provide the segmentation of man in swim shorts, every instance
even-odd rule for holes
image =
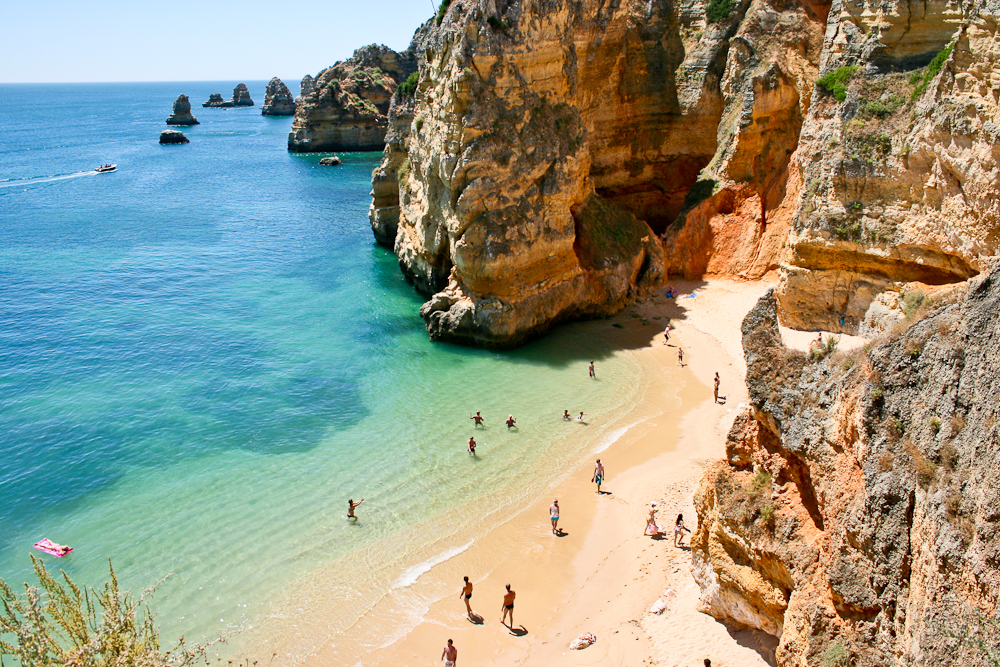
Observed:
[[[592,360],[589,365],[589,375],[591,378],[595,378],[596,376],[595,368],[594,363]]]
[[[479,411],[469,417],[474,421],[474,425],[477,427],[484,426],[484,419],[481,415]]]
[[[506,584],[506,592],[503,598],[503,613],[501,623],[506,625],[505,621],[509,613],[510,620],[510,624],[508,627],[513,628],[513,615],[514,601],[516,594],[511,588],[510,584]]]
[[[553,534],[558,535],[560,531],[557,527],[557,525],[559,518],[559,508],[558,501],[559,500],[555,499],[550,507],[550,517],[552,524],[552,530]]]
[[[468,444],[468,448],[469,454],[475,456],[475,453],[477,444],[473,437],[471,436]]]
[[[467,575],[463,577],[465,583],[460,593],[460,599],[464,598],[467,609],[467,613],[470,620],[472,620],[472,612],[469,600],[472,598],[473,586]]]
[[[516,420],[512,414],[510,414],[506,422],[508,429],[515,427],[516,427]]]
[[[441,658],[444,662],[445,667],[455,667],[457,659],[457,648],[454,647],[452,639],[448,639],[447,644],[443,651]]]
[[[562,417],[564,420],[568,421],[572,419],[571,415],[569,414],[568,410],[564,410]]]
[[[600,494],[601,492],[600,488],[605,474],[604,467],[600,459],[596,459],[595,472],[592,478],[592,482],[596,482],[597,486],[597,493]]]

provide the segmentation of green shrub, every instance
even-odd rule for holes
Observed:
[[[775,521],[775,509],[772,503],[768,502],[761,506],[759,512],[760,516],[766,525],[773,528]]]
[[[487,20],[488,25],[493,29],[507,34],[509,28],[508,24],[504,21],[494,16],[490,16]]]
[[[449,7],[451,0],[441,0],[435,19],[437,25],[441,24],[446,13]]]
[[[817,80],[817,85],[833,95],[839,102],[843,102],[846,98],[846,87],[857,70],[859,66],[845,66],[828,73]]]
[[[942,425],[941,420],[934,416],[930,421],[930,427],[936,435],[940,430]]]
[[[711,196],[718,182],[713,179],[699,179],[691,188],[686,195],[682,209],[689,210]]]
[[[926,89],[932,79],[940,72],[943,67],[944,63],[950,55],[954,47],[954,43],[952,43],[934,57],[919,80],[915,76],[911,77],[910,83],[916,85],[916,87],[912,94],[911,99],[916,100]]]
[[[770,488],[772,481],[772,475],[764,468],[758,468],[751,482],[751,488],[754,495],[760,494],[765,489]]]
[[[706,11],[706,17],[707,23],[717,23],[728,19],[734,6],[733,0],[711,0]]]
[[[832,644],[824,653],[821,659],[820,664],[824,667],[849,667],[851,663],[851,656],[840,640]]]
[[[110,580],[98,589],[76,585],[65,572],[61,572],[64,584],[47,571],[42,561],[32,555],[31,559],[40,588],[25,584],[25,594],[16,595],[11,587],[0,578],[0,655],[13,656],[20,665],[44,666],[75,665],[87,666],[122,665],[141,667],[177,667],[206,663],[208,645],[186,645],[182,637],[173,649],[162,651],[153,615],[145,603],[156,587],[145,590],[138,598],[119,588],[115,573],[109,562]]]
[[[419,79],[419,72],[412,72],[406,80],[397,87],[400,94],[405,96],[412,95],[416,90]]]
[[[883,119],[887,118],[897,111],[905,102],[905,98],[894,94],[889,96],[887,100],[862,100],[859,105],[858,114],[864,118],[874,118]]]

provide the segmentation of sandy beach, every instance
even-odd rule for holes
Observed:
[[[725,435],[746,394],[739,326],[743,317],[774,279],[751,282],[716,279],[695,282],[673,281],[682,298],[651,298],[609,319],[580,324],[635,355],[643,370],[643,390],[633,409],[621,421],[621,436],[603,451],[581,462],[552,490],[541,490],[535,502],[463,551],[436,566],[421,579],[422,586],[438,592],[421,624],[371,655],[357,655],[357,662],[345,662],[344,642],[335,640],[320,646],[304,664],[437,665],[447,638],[454,639],[460,665],[698,665],[710,657],[714,666],[766,665],[772,644],[765,634],[733,631],[696,609],[698,590],[690,573],[690,550],[673,546],[673,522],[680,513],[692,529],[696,521],[692,498],[705,465],[724,455]],[[502,596],[508,582],[516,593],[513,630],[501,624]],[[661,539],[642,535],[650,501],[658,501]],[[478,618],[470,622],[459,593],[466,574],[475,586],[471,605]],[[555,497],[560,501],[562,537],[552,535],[547,508]],[[375,610],[350,630],[367,635],[378,632],[379,612]],[[600,495],[591,481],[596,457],[604,461],[607,476]],[[597,642],[584,650],[569,650],[569,642],[587,631],[597,636]],[[720,404],[713,403],[712,382],[715,371],[721,375]],[[667,605],[659,616],[648,610],[659,599]],[[673,328],[669,342],[664,344],[663,328],[669,318]],[[684,348],[684,367],[678,365],[678,347]]]

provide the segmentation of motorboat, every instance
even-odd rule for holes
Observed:
[[[116,171],[117,166],[114,164],[106,164],[100,166],[95,169],[96,172],[101,173],[105,173],[112,172]]]

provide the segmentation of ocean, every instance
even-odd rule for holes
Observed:
[[[340,167],[320,167],[320,155],[288,154],[285,143],[292,119],[261,117],[259,109],[202,109],[210,93],[230,94],[235,82],[0,85],[0,393],[0,577],[16,587],[32,578],[29,553],[95,587],[107,579],[109,558],[123,586],[137,591],[167,577],[151,601],[166,647],[182,634],[190,642],[238,629],[223,654],[241,656],[241,647],[260,645],[272,619],[307,624],[311,609],[295,603],[305,591],[325,607],[322,633],[346,629],[386,596],[396,596],[400,632],[420,619],[428,600],[406,598],[412,584],[554,485],[568,468],[621,433],[621,419],[636,398],[640,369],[634,359],[571,323],[516,351],[494,352],[429,342],[418,312],[422,300],[402,278],[394,254],[374,244],[368,221],[370,178],[380,153],[343,153]],[[176,96],[188,94],[201,125],[183,129],[191,144],[161,147],[157,139]],[[44,556],[30,545],[44,537],[75,547],[66,559]],[[560,420],[563,409],[590,414],[588,427]],[[355,523],[345,519],[347,498],[365,499]],[[261,105],[266,82],[247,81],[252,98]],[[469,414],[482,410],[488,428],[474,430]],[[97,175],[95,166],[116,162],[118,172]],[[471,435],[480,443],[476,459],[465,450]],[[599,380],[588,378],[589,361],[596,360]],[[502,423],[513,412],[519,428],[508,430]]]

